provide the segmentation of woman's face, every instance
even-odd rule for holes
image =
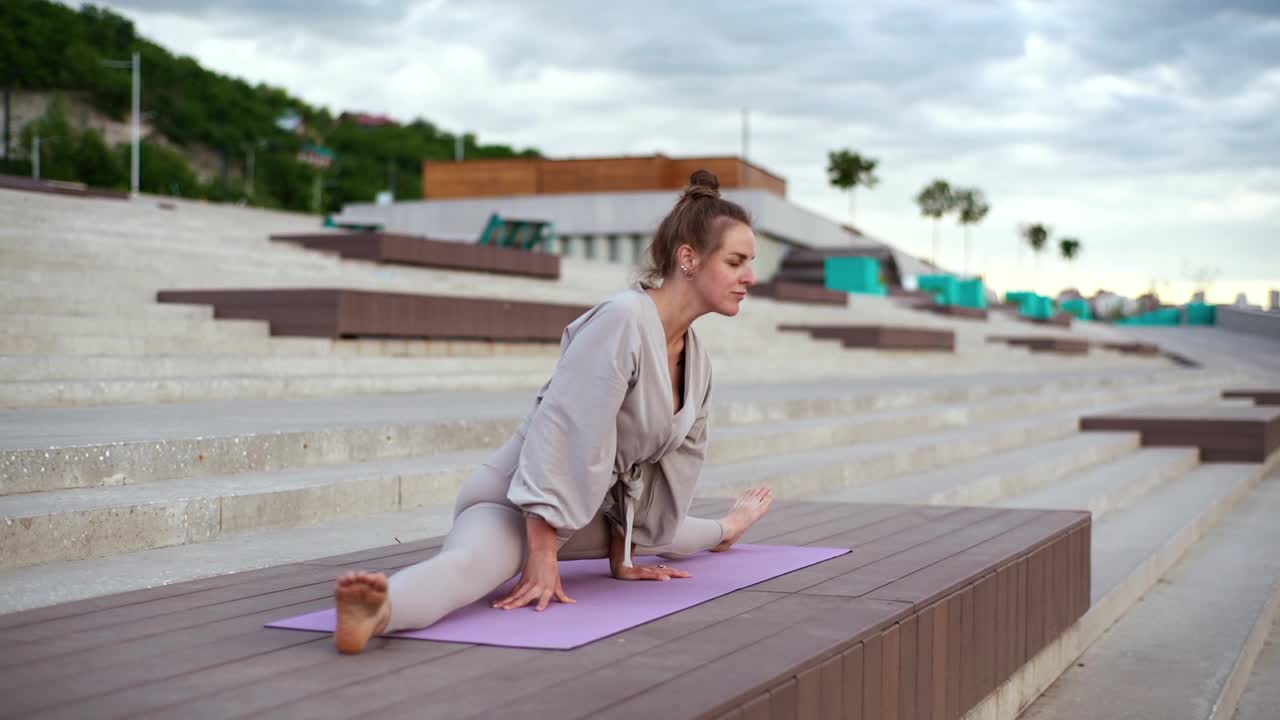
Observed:
[[[756,280],[752,265],[755,255],[755,238],[752,229],[746,225],[734,222],[723,233],[720,247],[708,257],[698,259],[691,283],[711,311],[728,316],[738,315],[741,303]]]

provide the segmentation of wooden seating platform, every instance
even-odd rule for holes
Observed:
[[[228,717],[248,715],[333,718],[373,715],[382,718],[532,717],[678,718],[959,718],[1074,623],[1090,606],[1091,524],[1088,512],[781,502],[743,540],[751,542],[852,548],[849,554],[758,584],[569,651],[516,649],[403,639],[375,639],[361,656],[338,656],[329,634],[263,628],[265,622],[331,607],[334,580],[348,568],[392,572],[437,553],[439,538],[102,597],[0,616],[6,711],[16,717]],[[731,500],[699,499],[694,513],[712,517],[728,508]]]
[[[28,177],[0,174],[0,189],[5,189],[82,197],[128,200],[130,196],[128,192],[118,191],[88,186],[83,183],[36,179]]]
[[[985,320],[989,318],[989,311],[984,308],[977,308],[954,305],[942,305],[930,303],[915,305],[914,309],[926,311],[955,318]]]
[[[1133,341],[1131,342],[1106,342],[1101,345],[1104,348],[1118,351],[1123,353],[1147,356],[1160,355],[1161,349],[1157,344]]]
[[[560,277],[560,257],[551,254],[507,247],[435,240],[423,237],[381,232],[355,232],[343,234],[279,234],[270,236],[272,241],[297,244],[310,249],[337,253],[346,258],[359,259],[382,263],[444,268],[458,270],[556,279]]]
[[[1230,389],[1223,391],[1222,397],[1228,399],[1239,399],[1243,398],[1250,399],[1258,406],[1280,406],[1280,388],[1272,389]]]
[[[1119,430],[1139,432],[1144,446],[1191,446],[1199,448],[1201,462],[1265,462],[1274,450],[1280,449],[1280,407],[1218,406],[1152,406],[1080,418],[1081,430]]]
[[[367,337],[559,342],[566,326],[590,308],[583,306],[492,299],[436,296],[359,290],[320,288],[303,289],[163,290],[156,295],[159,302],[189,304],[213,305],[216,318],[255,319],[269,321],[272,335],[338,338]]]
[[[848,306],[849,293],[829,289],[819,285],[795,282],[775,281],[756,285],[749,290],[750,294],[773,299],[779,301],[841,306]]]
[[[1025,321],[1041,325],[1048,325],[1064,327],[1070,327],[1074,321],[1074,316],[1068,313],[1058,313],[1050,318],[1039,318],[1020,315],[1018,317]]]
[[[912,327],[876,325],[810,325],[786,324],[779,326],[779,330],[806,332],[816,339],[839,339],[845,347],[897,350],[955,351],[955,336],[954,331]]]
[[[1003,342],[1010,345],[1026,347],[1035,352],[1051,352],[1063,354],[1086,354],[1090,346],[1089,341],[1072,338],[1037,336],[1016,336],[994,335],[988,337],[988,342]]]

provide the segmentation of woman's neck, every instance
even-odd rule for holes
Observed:
[[[646,290],[656,305],[663,327],[667,343],[669,348],[679,347],[683,342],[687,331],[694,320],[705,312],[692,288],[685,283],[677,281],[664,283],[662,287]]]

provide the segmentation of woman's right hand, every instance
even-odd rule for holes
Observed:
[[[556,554],[543,551],[529,553],[520,579],[513,591],[506,597],[494,603],[492,607],[507,610],[524,607],[535,602],[537,611],[543,611],[553,598],[560,602],[572,604],[576,602],[563,591]]]

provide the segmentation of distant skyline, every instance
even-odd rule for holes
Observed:
[[[179,0],[113,0],[99,3],[132,19],[142,35],[215,71],[275,85],[335,113],[350,110],[429,120],[446,129],[476,132],[482,141],[536,148],[552,157],[666,153],[672,155],[741,154],[741,109],[750,108],[749,160],[787,178],[790,200],[847,223],[848,197],[826,184],[826,151],[847,147],[880,160],[877,188],[858,191],[856,224],[870,234],[926,259],[931,255],[932,224],[920,216],[912,198],[934,177],[985,191],[993,211],[972,230],[972,267],[1000,291],[1032,287],[1045,293],[1073,285],[1089,295],[1100,287],[1135,297],[1153,285],[1169,301],[1187,301],[1199,275],[1211,274],[1210,301],[1231,303],[1239,291],[1265,306],[1267,289],[1280,289],[1280,7],[1271,1],[995,2],[738,3],[651,3],[614,7],[575,0],[553,3],[339,0],[186,3]],[[1052,254],[1035,262],[1018,237],[1020,224],[1038,221],[1082,241],[1084,251],[1070,266]],[[943,224],[940,263],[956,271],[963,267],[963,232],[949,220]]]

